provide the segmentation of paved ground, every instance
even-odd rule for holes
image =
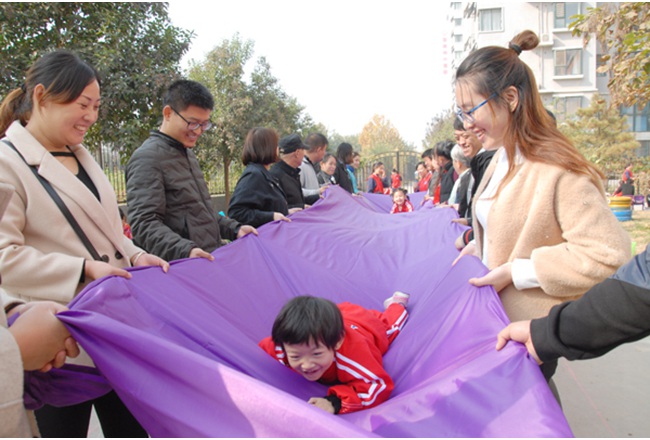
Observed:
[[[639,438],[650,437],[650,337],[640,341],[622,346],[598,359],[571,362],[561,359],[554,379],[559,390],[565,415],[576,437],[585,438]],[[94,416],[89,433],[89,437],[102,437],[101,429]]]
[[[650,437],[650,337],[646,339],[619,347],[601,358],[583,361],[561,361],[554,379],[559,390],[564,412],[576,437],[614,437],[618,438],[633,437]]]

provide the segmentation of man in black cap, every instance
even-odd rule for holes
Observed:
[[[280,160],[271,167],[269,171],[277,180],[285,193],[289,210],[294,211],[306,208],[303,196],[300,180],[300,168],[305,152],[308,147],[303,143],[301,137],[297,134],[291,134],[280,139],[279,144]]]

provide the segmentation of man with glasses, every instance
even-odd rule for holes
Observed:
[[[233,240],[251,232],[258,234],[254,227],[241,224],[218,214],[214,208],[204,177],[195,154],[192,150],[201,134],[212,126],[210,116],[214,106],[213,97],[206,87],[194,81],[180,80],[173,83],[166,92],[163,101],[162,123],[160,129],[151,131],[149,138],[134,152],[126,167],[128,220],[131,224],[134,242],[147,251],[169,261],[177,259],[199,257],[213,260],[211,252],[223,244],[222,237]]]

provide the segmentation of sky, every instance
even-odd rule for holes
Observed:
[[[444,74],[449,55],[444,52],[443,43],[448,27],[446,19],[448,3],[429,0],[272,0],[214,0],[207,2],[171,0],[168,5],[172,25],[195,32],[189,51],[182,61],[182,67],[186,69],[191,59],[200,60],[212,49],[238,33],[242,40],[253,40],[255,51],[252,61],[264,56],[270,65],[272,75],[277,78],[283,90],[298,101],[313,120],[342,135],[358,135],[375,114],[383,115],[392,123],[406,142],[420,148],[425,135],[427,123],[453,104],[451,77]]]

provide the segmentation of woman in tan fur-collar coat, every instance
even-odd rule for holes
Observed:
[[[534,49],[540,41],[532,31],[525,31],[514,38],[508,49],[493,46],[480,49],[469,55],[459,67],[456,77],[456,98],[459,109],[458,114],[467,129],[475,133],[486,149],[498,149],[479,186],[473,202],[475,244],[464,249],[461,256],[472,252],[483,260],[490,271],[486,276],[469,280],[476,285],[493,285],[500,296],[507,314],[512,321],[546,316],[552,305],[581,296],[591,287],[609,276],[630,257],[630,239],[609,209],[602,184],[602,174],[580,154],[570,141],[559,132],[553,120],[543,107],[532,72],[519,58],[521,51]]]
[[[132,266],[159,265],[166,271],[169,266],[167,262],[136,247],[123,233],[115,194],[108,180],[90,154],[81,144],[87,132],[97,119],[100,102],[100,87],[97,72],[72,52],[58,50],[44,55],[29,69],[23,86],[7,95],[0,109],[0,181],[16,188],[0,225],[0,271],[5,292],[26,301],[45,299],[66,304],[90,281],[109,275],[130,278],[130,273],[124,269]],[[36,417],[43,436],[65,437],[86,436],[91,407],[94,403],[106,437],[125,437],[146,436],[146,433],[115,394],[112,392],[93,401],[65,408],[45,407],[37,411]],[[75,232],[67,219],[32,171],[32,167],[54,188],[97,252],[97,261]],[[104,424],[107,417],[113,420]]]

